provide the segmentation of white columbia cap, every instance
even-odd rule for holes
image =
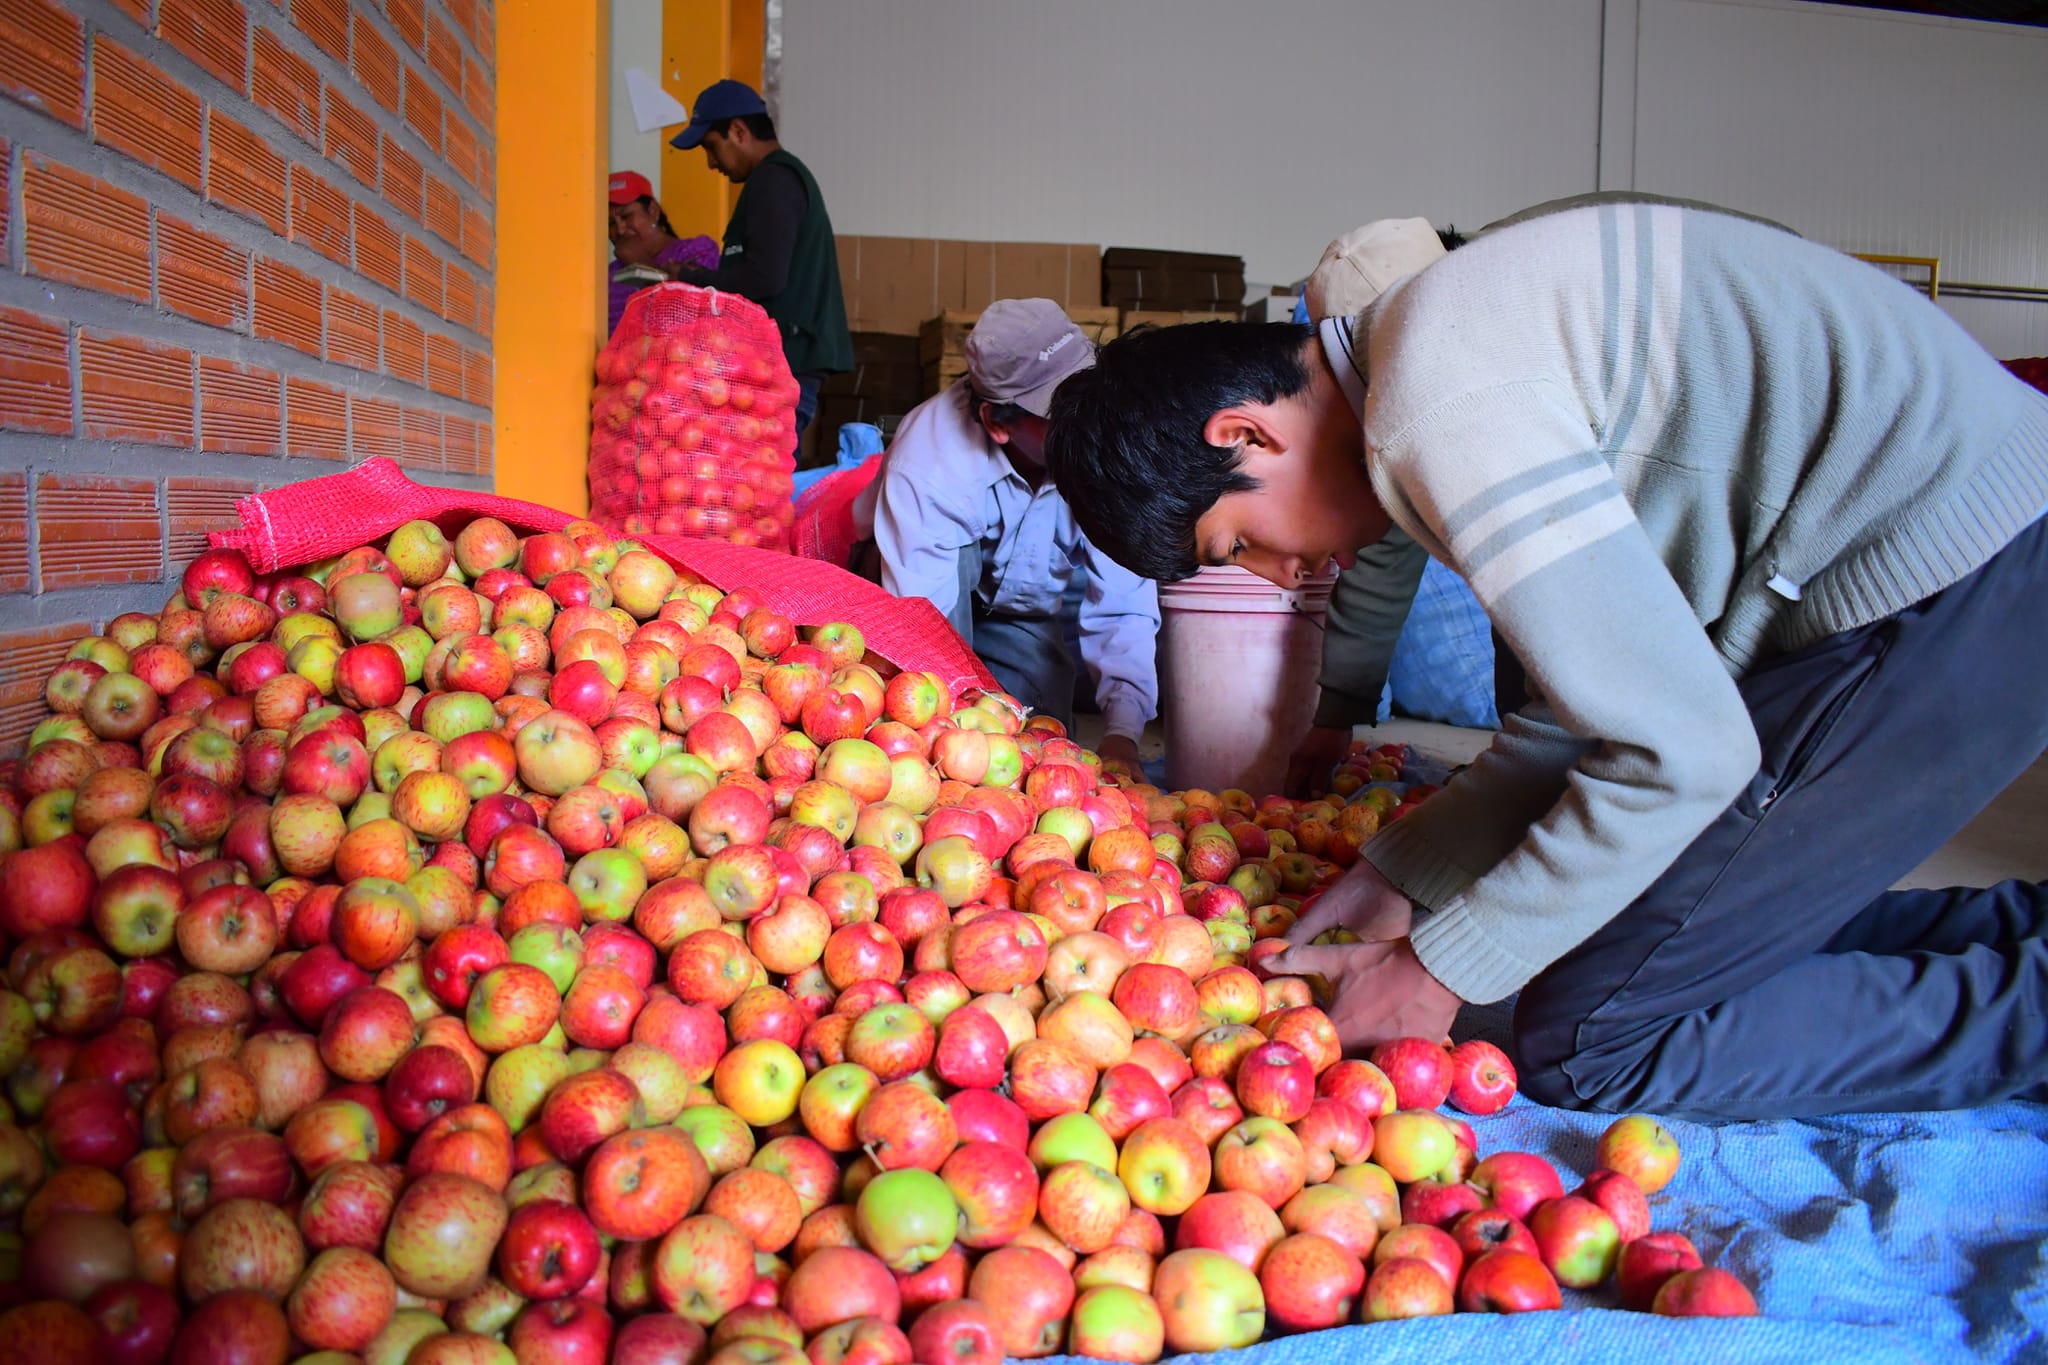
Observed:
[[[1345,233],[1328,246],[1306,285],[1306,301],[1311,320],[1355,316],[1400,279],[1417,272],[1447,254],[1438,235],[1426,218],[1380,220]]]

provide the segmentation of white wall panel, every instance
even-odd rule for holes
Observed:
[[[1636,188],[1721,202],[1783,221],[1808,236],[1851,251],[1939,257],[1950,280],[2048,287],[2048,165],[2041,134],[2048,126],[2048,29],[1931,19],[1857,8],[1765,0],[1640,0],[1633,169]],[[1997,355],[2048,354],[2048,304],[1956,299],[1948,309]]]
[[[781,126],[787,143],[816,172],[841,232],[995,240],[1071,241],[1242,253],[1252,280],[1288,281],[1306,274],[1331,236],[1375,217],[1412,214],[1471,227],[1538,200],[1595,188],[1602,0],[1015,0],[784,0]]]

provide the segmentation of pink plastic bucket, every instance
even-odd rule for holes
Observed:
[[[1296,590],[1283,589],[1238,567],[1213,567],[1158,590],[1162,619],[1159,656],[1169,788],[1242,789],[1256,797],[1279,792],[1284,781],[1289,754],[1311,723],[1318,698],[1324,619],[1333,575],[1319,576]]]

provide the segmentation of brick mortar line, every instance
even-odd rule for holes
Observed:
[[[411,405],[474,419],[481,412],[487,421],[494,406],[450,397],[381,372],[359,370],[305,354],[285,344],[220,329],[182,316],[142,311],[145,307],[82,287],[28,277],[0,276],[0,306],[16,307],[79,328],[114,331],[148,342],[175,346],[195,354],[250,365],[381,399],[418,395]],[[82,375],[75,336],[71,343],[74,430],[82,430]],[[498,379],[493,371],[493,398]]]
[[[0,472],[24,472],[33,480],[44,473],[67,477],[148,479],[154,481],[183,478],[291,482],[342,472],[369,458],[360,454],[348,460],[333,460],[302,454],[279,456],[200,451],[95,437],[60,437],[41,433],[9,432],[0,443]],[[427,469],[404,463],[408,476],[430,475],[460,478],[486,478],[463,471]],[[180,465],[174,469],[165,467],[165,456],[178,456]]]
[[[17,154],[39,153],[141,198],[153,210],[168,212],[250,253],[247,278],[253,335],[254,263],[257,255],[291,266],[325,284],[341,286],[405,314],[425,329],[488,351],[491,335],[441,318],[407,297],[303,244],[270,232],[267,225],[210,202],[180,181],[113,148],[91,142],[83,132],[13,104],[0,101],[0,136],[8,139]],[[495,314],[496,275],[457,252],[455,258],[472,278],[491,287]],[[391,205],[349,195],[348,200],[411,223]],[[21,238],[17,271],[26,277],[25,223],[11,235]],[[19,198],[25,215],[25,158]],[[202,127],[202,169],[208,136]],[[351,222],[350,243],[353,263],[354,231]]]
[[[154,32],[154,22],[149,30],[138,31],[132,19],[105,0],[68,0],[71,11],[83,20],[86,66],[91,67],[93,39],[100,31],[134,49],[199,96],[203,107],[217,107],[261,136],[274,153],[280,146],[307,149],[311,159],[354,184],[347,169],[327,156],[322,146],[304,141],[279,119],[255,103],[252,95],[236,91]],[[325,128],[326,88],[332,83],[362,97],[358,109],[381,131],[406,139],[438,167],[465,201],[495,217],[495,201],[487,199],[407,125],[401,115],[390,114],[370,96],[346,62],[336,63],[280,12],[275,25],[265,24],[287,49],[311,64],[321,79],[322,132]],[[495,138],[469,119],[477,134],[480,155],[487,151],[495,160]],[[247,68],[253,73],[253,26],[248,40]],[[354,9],[349,9],[381,21],[380,11]],[[202,132],[202,187],[207,176]],[[393,36],[398,51],[406,53],[413,51]],[[468,116],[459,96],[452,102]],[[110,16],[119,22],[108,26],[101,16]],[[417,64],[434,81],[422,58]]]

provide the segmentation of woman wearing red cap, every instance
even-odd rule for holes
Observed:
[[[654,196],[648,179],[634,171],[622,171],[611,174],[608,184],[609,211],[608,234],[616,255],[609,274],[609,318],[607,335],[616,330],[630,296],[639,289],[671,279],[677,267],[715,268],[719,261],[719,245],[707,235],[678,240]]]

